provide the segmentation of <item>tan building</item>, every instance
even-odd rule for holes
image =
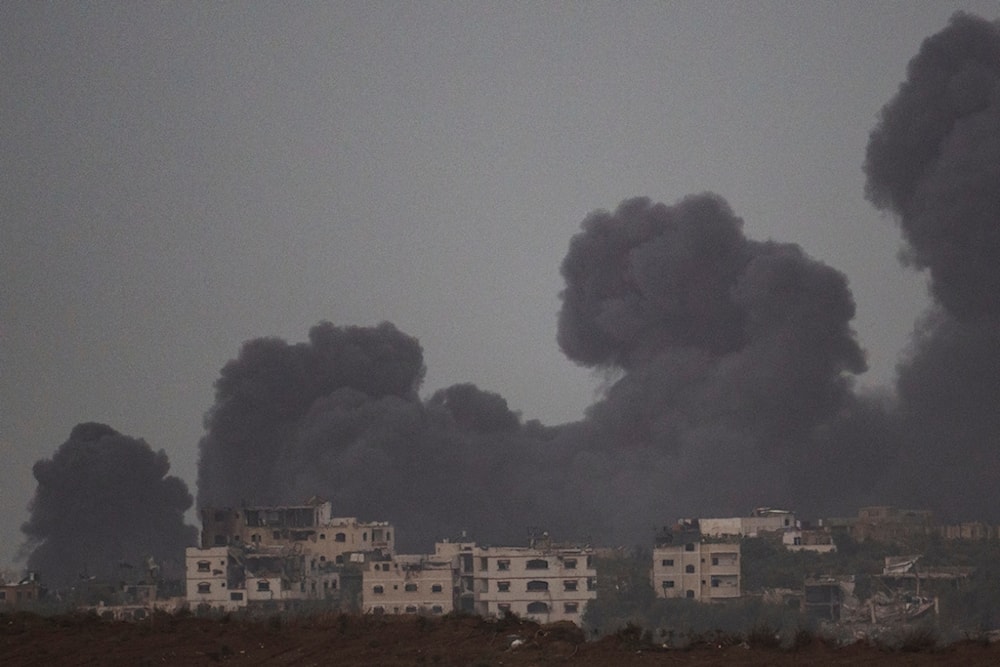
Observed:
[[[511,613],[543,623],[569,620],[579,625],[588,602],[596,598],[596,570],[593,564],[593,551],[588,548],[554,545],[546,538],[529,547],[482,547],[466,542],[443,542],[436,545],[436,557],[451,559],[457,574],[458,608],[487,617],[499,617]]]
[[[391,557],[370,560],[365,566],[362,588],[362,605],[364,613],[387,614],[425,614],[440,615],[454,610],[455,577],[451,559],[422,555],[396,555]]]
[[[201,510],[202,527],[201,544],[203,548],[225,546],[247,546],[254,549],[264,549],[277,547],[294,549],[316,561],[317,567],[325,563],[343,564],[351,553],[379,552],[389,554],[394,553],[394,528],[389,522],[363,522],[353,517],[333,517],[331,502],[314,498],[304,504],[295,506],[227,508],[205,508]]]
[[[237,576],[237,561],[230,548],[223,546],[210,548],[188,547],[185,552],[186,570],[186,596],[189,606],[193,609],[208,609],[221,612],[230,612],[245,609],[247,605],[247,600],[243,577]]]
[[[39,602],[45,595],[45,589],[40,583],[35,573],[29,572],[26,577],[16,583],[6,583],[0,578],[0,611],[30,607]]]
[[[790,551],[810,551],[818,553],[829,553],[837,550],[834,544],[832,534],[829,530],[821,528],[811,528],[797,527],[785,531],[782,535],[782,542],[785,548]]]
[[[796,526],[796,518],[792,511],[763,507],[754,509],[749,516],[743,517],[713,518],[701,518],[697,520],[702,534],[711,537],[758,537],[761,533],[772,532],[781,532]]]
[[[702,535],[692,523],[664,533],[658,538],[653,552],[652,583],[657,596],[663,598],[684,598],[707,602],[737,598],[741,596],[740,545],[737,540],[719,542],[703,541]]]

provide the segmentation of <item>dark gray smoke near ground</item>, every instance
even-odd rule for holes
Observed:
[[[573,239],[562,269],[567,282],[559,324],[559,342],[571,358],[619,376],[581,422],[554,427],[522,422],[501,397],[465,383],[440,390],[423,403],[416,394],[424,369],[419,344],[387,323],[373,329],[320,324],[310,332],[309,342],[291,345],[275,339],[251,340],[223,370],[201,448],[198,504],[292,503],[317,493],[333,501],[338,513],[393,519],[404,547],[468,529],[485,541],[522,540],[530,526],[557,528],[565,534],[598,542],[646,541],[654,527],[687,511],[741,511],[762,502],[824,508],[845,489],[864,488],[870,478],[858,473],[845,480],[835,457],[824,456],[832,438],[851,434],[852,415],[863,414],[876,423],[882,413],[851,393],[850,375],[865,370],[864,356],[849,325],[855,308],[844,275],[806,256],[796,245],[750,241],[723,199],[700,194],[670,207],[643,199],[626,200],[614,213],[595,212]],[[887,441],[857,451],[877,473]],[[830,465],[823,476],[811,476],[801,469],[819,457]]]
[[[30,506],[30,519],[21,527],[27,538],[28,568],[40,573],[45,583],[58,587],[71,585],[83,575],[113,580],[122,575],[120,568],[127,565],[131,570],[145,568],[147,557],[152,556],[164,574],[183,576],[184,548],[197,544],[197,529],[184,524],[184,514],[194,501],[183,481],[168,474],[169,462],[164,451],[155,452],[143,441],[122,435],[104,424],[85,423],[77,425],[52,458],[38,461],[32,470],[39,485]]]
[[[943,31],[925,40],[896,96],[887,104],[870,139],[865,166],[868,197],[878,206],[897,215],[906,243],[904,259],[930,274],[930,292],[938,303],[918,325],[910,348],[898,371],[899,416],[905,444],[898,487],[900,496],[958,518],[1000,519],[995,499],[1000,481],[1000,311],[1000,23],[958,13]]]

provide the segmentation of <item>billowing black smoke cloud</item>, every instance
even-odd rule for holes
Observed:
[[[432,539],[467,529],[484,541],[519,541],[533,525],[601,543],[647,543],[654,527],[682,515],[733,514],[761,504],[790,506],[806,516],[850,512],[867,503],[913,503],[966,518],[983,516],[983,497],[993,497],[998,463],[992,439],[1000,432],[1000,261],[1000,136],[997,27],[960,14],[944,32],[930,39],[910,66],[910,78],[885,110],[867,153],[868,192],[873,201],[900,214],[912,264],[930,269],[940,306],[921,323],[908,362],[900,368],[898,395],[860,395],[851,382],[867,365],[850,324],[856,309],[844,276],[789,244],[748,239],[725,201],[713,194],[694,195],[669,206],[638,198],[586,217],[561,267],[565,282],[557,339],[568,358],[607,377],[604,393],[579,422],[552,427],[522,422],[501,397],[470,385],[449,386],[423,401],[417,396],[424,369],[419,343],[387,323],[371,329],[317,324],[304,344],[265,339],[248,342],[222,372],[201,445],[198,504],[293,503],[317,493],[333,501],[339,514],[394,520],[403,548],[424,548]]]
[[[935,307],[918,325],[907,357],[899,368],[898,389],[905,455],[901,459],[900,493],[904,497],[958,517],[1000,518],[995,499],[1000,477],[1000,273],[1000,24],[957,13],[947,28],[926,40],[908,68],[908,78],[884,109],[869,142],[866,164],[868,197],[878,206],[897,214],[906,244],[903,258],[915,267],[928,270]]]
[[[201,447],[199,506],[299,502],[315,492],[333,501],[339,513],[391,518],[414,545],[468,528],[485,540],[521,540],[532,525],[602,542],[645,541],[655,526],[682,513],[744,510],[758,502],[792,503],[812,509],[826,507],[846,489],[864,489],[884,462],[887,438],[872,442],[884,425],[882,413],[851,393],[850,375],[865,370],[864,356],[849,325],[855,308],[844,275],[806,256],[796,245],[747,240],[739,220],[720,197],[700,194],[668,207],[641,198],[624,202],[615,212],[595,212],[572,241],[562,268],[566,282],[559,322],[559,343],[570,358],[618,376],[581,422],[554,427],[522,422],[501,397],[466,384],[440,390],[424,403],[416,395],[424,370],[419,344],[387,323],[371,329],[317,324],[306,343],[290,345],[277,339],[251,340],[223,370]],[[842,459],[822,454],[847,435],[860,444],[849,466],[868,460],[868,475],[842,476]],[[860,415],[870,420],[864,433],[851,431]],[[814,463],[826,464],[822,476],[808,473]]]
[[[169,462],[164,451],[154,452],[144,441],[121,435],[109,426],[85,422],[74,427],[68,440],[60,446],[52,458],[38,461],[32,469],[39,486],[30,505],[30,518],[21,528],[27,537],[28,567],[40,573],[46,583],[58,587],[72,585],[82,574],[110,580],[121,575],[120,567],[147,568],[147,557],[152,557],[163,574],[183,575],[184,547],[197,544],[197,529],[184,524],[184,512],[192,505],[193,499],[184,482],[177,477],[168,476]]]

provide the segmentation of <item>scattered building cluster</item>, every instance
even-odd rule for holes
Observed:
[[[542,622],[579,621],[588,601],[596,597],[596,571],[591,548],[554,544],[545,534],[527,547],[490,547],[463,540],[437,542],[434,554],[398,554],[395,550],[392,525],[386,522],[362,522],[355,518],[333,517],[331,503],[315,498],[300,506],[202,509],[201,546],[186,549],[186,596],[191,609],[229,612],[249,609],[280,610],[301,607],[314,601],[337,605],[351,595],[348,605],[373,614],[444,614],[457,609],[492,617],[512,613]],[[345,591],[345,579],[357,582],[356,590]]]
[[[492,618],[512,614],[542,622],[571,621],[580,624],[587,604],[596,598],[598,572],[592,547],[556,543],[545,532],[532,538],[527,546],[486,546],[462,537],[437,542],[431,554],[396,553],[392,523],[334,516],[331,503],[315,497],[300,505],[201,509],[200,546],[186,549],[184,588],[166,596],[155,562],[149,561],[145,570],[122,564],[134,575],[115,586],[84,580],[76,591],[82,607],[109,619],[140,620],[159,608],[171,612],[186,607],[196,612],[272,612],[313,607],[355,610],[368,614],[444,614],[457,610]],[[848,535],[858,542],[871,541],[900,546],[917,537],[976,540],[1000,538],[999,527],[976,523],[938,525],[931,512],[875,505],[861,509],[856,517],[819,520],[815,526],[797,519],[792,511],[761,507],[742,517],[683,519],[655,536],[649,577],[656,596],[719,604],[743,597],[741,539],[768,537],[791,551],[834,552],[834,533]],[[936,608],[936,594],[944,587],[957,587],[970,576],[971,568],[922,567],[919,556],[887,557],[882,574],[870,576],[876,589],[861,603],[855,593],[855,576],[815,575],[800,588],[763,591],[765,600],[795,605],[811,617],[837,623],[879,623],[918,617]],[[31,607],[47,592],[33,573],[13,584],[0,580],[0,609]]]

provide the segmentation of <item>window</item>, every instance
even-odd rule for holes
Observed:
[[[337,542],[346,542],[346,534],[342,532],[340,532],[335,534],[335,536],[334,540]]]
[[[547,581],[539,580],[532,580],[527,582],[526,591],[532,592],[547,591],[549,588]]]
[[[230,595],[230,600],[233,601],[242,601],[245,595],[241,592],[231,592]]]
[[[364,532],[362,541],[367,542],[368,540],[368,533],[366,532]]]
[[[498,603],[498,610],[503,614],[508,614],[511,609],[511,605],[508,603]]]
[[[526,565],[526,569],[533,570],[544,569],[548,569],[548,561],[544,559],[532,559],[527,561]]]
[[[385,608],[382,606],[375,606],[372,608],[372,612],[377,615],[381,615],[385,613]]]
[[[0,591],[0,600],[5,600],[6,598],[6,591]]]
[[[197,590],[198,594],[207,594],[211,592],[211,587],[210,583],[206,582],[198,583]]]
[[[405,607],[405,613],[407,613],[412,614],[417,612],[417,607],[414,605],[409,605]]]
[[[719,565],[719,561],[718,557],[713,557],[711,562],[713,566],[717,566]]]
[[[377,585],[373,586],[373,593],[376,594],[383,594],[384,592],[384,587],[381,585]]]
[[[386,541],[390,541],[391,539],[391,533],[390,531],[386,531]]]
[[[273,531],[272,534],[273,539],[278,540],[281,538],[281,532],[279,531]]]
[[[439,593],[443,592],[443,589],[442,585],[438,584],[433,584],[431,590],[432,593]]]
[[[685,544],[685,551],[692,552],[690,551],[695,551],[695,544],[693,543],[689,543]]]
[[[383,563],[382,566],[382,571],[388,572],[390,568],[388,563]]]
[[[497,561],[497,569],[501,571],[506,571],[510,569],[510,560],[502,559]]]
[[[578,591],[578,582],[575,580],[565,580],[563,583],[564,587],[564,591]]]
[[[711,586],[716,588],[720,586],[720,580],[716,578],[712,578],[711,581]]]
[[[338,564],[343,564],[344,562],[344,558],[343,554],[340,554],[335,557],[335,563]],[[324,558],[326,557],[321,557],[321,561]]]
[[[440,605],[433,605],[431,608],[432,613],[437,614],[442,614],[443,612],[443,607]]]
[[[488,558],[486,557],[481,557],[480,560],[480,568],[483,572],[488,570]]]
[[[226,541],[226,536],[224,535],[216,534],[214,537],[214,546],[226,546],[227,542]]]
[[[577,560],[574,558],[568,558],[563,561],[563,565],[565,569],[576,569],[577,565]]]
[[[527,613],[549,613],[549,606],[544,602],[536,601],[528,604],[527,607]]]
[[[262,592],[270,591],[270,582],[267,580],[259,580],[257,583],[257,591]]]
[[[695,591],[690,589],[686,591],[686,598],[693,599],[695,596]]]
[[[690,574],[695,572],[695,567],[693,564],[689,564],[685,566],[685,572]]]
[[[596,581],[596,577],[587,577],[587,591],[597,591]]]
[[[326,537],[325,533],[320,533],[319,537],[321,541],[326,539]]]
[[[660,564],[664,567],[673,567],[674,565],[674,559],[663,559]]]
[[[564,613],[570,614],[574,614],[578,613],[578,603],[574,602],[565,602],[564,605]]]
[[[510,581],[498,581],[497,584],[497,592],[510,592]]]
[[[662,587],[665,589],[669,589],[674,588],[675,584],[676,583],[672,580],[664,580],[662,583]]]
[[[197,566],[197,572],[211,572],[211,565],[210,561],[198,561]]]
[[[413,583],[406,583],[404,589],[407,592],[416,592],[418,589],[417,584]]]

